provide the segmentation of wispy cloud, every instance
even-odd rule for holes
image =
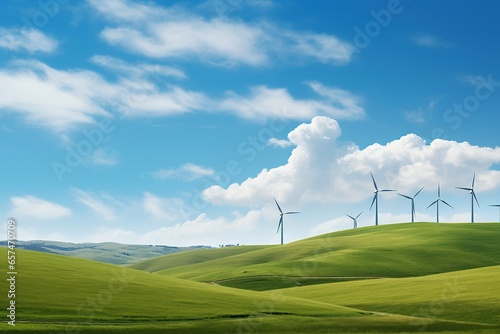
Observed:
[[[153,117],[174,115],[198,110],[211,105],[204,93],[189,91],[174,85],[158,84],[153,77],[136,80],[135,75],[121,78],[116,82],[111,82],[98,73],[86,70],[59,70],[35,60],[13,62],[9,68],[0,69],[0,84],[3,88],[0,92],[0,109],[22,116],[25,120],[34,125],[41,126],[56,132],[66,132],[86,124],[95,124],[97,117],[111,118],[116,114],[127,117]],[[169,69],[162,67],[160,73]]]
[[[431,34],[417,33],[412,36],[412,40],[416,45],[424,47],[438,48],[442,48],[451,47],[452,43],[445,40],[432,35]]]
[[[23,50],[29,53],[42,52],[47,53],[51,53],[56,50],[58,43],[56,40],[35,29],[17,28],[4,28],[0,27],[0,48],[3,48],[14,51],[19,51]]]
[[[72,214],[71,210],[61,205],[30,195],[24,196],[15,196],[10,198],[11,206],[11,214],[15,217],[24,217],[38,219],[57,219],[69,216]]]
[[[98,148],[93,151],[93,152],[91,156],[90,155],[86,161],[86,162],[92,164],[111,167],[114,166],[119,162],[118,158],[118,154],[116,151],[112,151],[102,148]]]
[[[215,170],[201,166],[191,163],[186,163],[175,169],[160,169],[152,172],[146,173],[152,177],[159,180],[174,179],[179,179],[191,181],[197,179],[204,177],[209,177],[215,175]]]
[[[286,31],[281,32],[277,31],[278,37],[280,33],[283,35],[281,42],[285,44],[286,50],[296,57],[307,57],[323,63],[329,63],[337,65],[343,65],[349,63],[354,52],[354,48],[351,44],[347,43],[332,35],[317,33],[313,33]]]
[[[329,115],[338,119],[356,119],[363,118],[365,114],[360,98],[347,91],[335,88],[327,87],[317,82],[307,83],[320,98],[312,99],[296,99],[284,88],[270,88],[266,86],[260,86],[252,87],[248,96],[243,96],[229,92],[228,97],[219,102],[216,106],[222,110],[237,114],[238,116],[249,119],[261,119],[276,118],[306,120],[318,115]]]
[[[114,208],[103,203],[103,201],[98,198],[90,193],[84,191],[76,188],[73,188],[71,192],[77,201],[89,208],[93,211],[100,217],[106,220],[112,221],[117,219],[117,215]]]
[[[56,70],[40,62],[33,60],[31,61],[20,61],[14,62],[12,68],[0,70],[0,84],[3,88],[0,92],[0,108],[23,116],[30,122],[57,131],[63,131],[73,128],[77,125],[94,123],[94,116],[109,117],[110,115],[103,106],[105,100],[109,99],[117,93],[115,88],[110,85],[99,75],[93,72],[81,70],[69,72]]]
[[[179,6],[168,8],[152,4],[137,4],[127,0],[112,0],[104,2],[95,0],[88,0],[94,9],[109,21],[117,25],[112,27],[106,27],[100,34],[103,39],[110,44],[151,58],[180,58],[195,59],[212,64],[229,67],[238,65],[263,66],[272,63],[274,58],[292,57],[308,59],[336,65],[342,65],[350,62],[354,49],[351,44],[329,34],[289,30],[263,22],[249,23],[227,18],[208,18],[190,13]],[[257,1],[253,5],[268,6],[273,3],[265,1]]]
[[[151,79],[157,82],[161,82],[163,77],[172,77],[180,79],[184,79],[186,76],[184,72],[178,68],[156,64],[144,63],[132,64],[120,59],[110,56],[96,55],[91,58],[91,62],[92,62],[105,68],[121,73],[126,74],[126,77],[147,78]]]
[[[411,111],[406,111],[404,114],[407,121],[415,123],[419,123],[421,124],[425,122],[431,115],[433,110],[434,110],[436,105],[439,101],[439,99],[434,99],[429,102],[427,106],[423,107],[419,107],[418,109]]]
[[[270,146],[274,146],[282,148],[288,147],[294,145],[289,140],[285,140],[274,138],[270,138],[267,144]]]
[[[145,212],[149,214],[152,218],[156,220],[171,221],[176,221],[183,220],[188,217],[189,217],[189,213],[185,210],[185,206],[182,200],[177,198],[165,198],[151,193],[145,192],[142,201],[142,206]]]
[[[110,81],[98,73],[86,70],[58,70],[36,60],[13,62],[9,68],[0,69],[0,84],[3,88],[0,92],[0,109],[21,116],[28,122],[62,134],[82,126],[96,124],[97,118],[130,117],[163,117],[192,112],[225,112],[253,120],[265,120],[271,118],[306,120],[318,115],[327,115],[340,119],[359,119],[365,116],[361,98],[345,90],[325,86],[317,82],[306,83],[317,96],[309,99],[298,99],[291,95],[286,88],[270,88],[266,86],[253,86],[247,96],[231,92],[220,98],[209,97],[202,92],[191,91],[175,85],[160,84],[151,76],[137,81],[134,72],[128,77],[119,77],[117,81]],[[109,58],[94,58],[94,61],[111,66]],[[96,163],[103,162],[104,152],[96,151]],[[117,68],[124,70],[130,64],[117,62]],[[171,70],[169,68],[161,67],[161,73]],[[111,164],[111,159],[106,164]]]

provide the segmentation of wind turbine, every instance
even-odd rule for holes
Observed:
[[[479,208],[479,204],[474,190],[475,177],[475,173],[474,173],[471,186],[470,188],[462,187],[456,187],[457,189],[468,190],[471,195],[471,223],[474,223],[474,200],[475,200]]]
[[[440,198],[440,185],[438,182],[438,188],[437,192],[438,196],[436,200],[429,205],[426,209],[430,207],[435,204],[436,204],[437,212],[437,217],[436,222],[439,223],[439,202],[441,202],[445,204],[451,208],[454,208],[445,201]]]
[[[380,192],[384,192],[397,191],[395,190],[391,190],[383,189],[379,190],[375,181],[373,174],[370,172],[373,183],[375,189],[374,192],[374,196],[370,207],[370,211],[372,207],[375,202],[375,225],[378,225],[378,193]]]
[[[412,197],[398,193],[398,195],[399,195],[410,200],[411,200],[411,220],[413,224],[415,216],[415,211],[414,198],[422,191],[424,187],[423,187]]]
[[[287,214],[297,214],[301,212],[283,212],[276,199],[273,197],[274,200],[280,212],[280,218],[277,230],[277,234],[281,227],[281,243],[283,246],[283,216]]]
[[[357,228],[358,227],[357,224],[357,219],[363,212],[363,211],[360,213],[355,217],[353,217],[347,214],[344,214],[353,220],[353,228]]]
[[[494,207],[498,207],[499,209],[499,223],[500,221],[500,204],[495,204],[497,205],[488,205]]]

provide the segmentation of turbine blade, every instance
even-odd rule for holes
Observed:
[[[344,214],[353,220],[355,220],[355,218],[347,214]]]
[[[355,219],[357,219],[363,212],[364,211],[361,212],[357,215]]]
[[[384,192],[393,192],[397,190],[393,190],[383,189],[379,191]]]
[[[475,192],[472,190],[472,194],[478,206],[479,208],[480,206],[476,196]]]
[[[440,183],[438,183],[438,198],[440,198]]]
[[[273,197],[274,200],[281,214],[283,214],[283,212],[276,199]]]
[[[455,188],[468,191],[473,191],[473,189],[471,188],[459,187],[455,187]]]
[[[498,205],[489,205],[487,206],[496,207],[500,207],[500,205],[496,204]]]
[[[372,208],[375,201],[377,197],[377,193],[375,193],[375,194],[372,201],[370,208],[371,211],[371,207]]]
[[[283,214],[297,214],[301,212],[299,212],[286,212]]]
[[[282,226],[283,222],[283,218],[281,215],[277,230],[276,234],[277,233],[278,233],[281,226]]]
[[[441,202],[445,204],[451,208],[454,208],[452,206],[445,201],[444,200],[440,200]]]
[[[475,173],[474,171],[473,178],[471,186],[472,190],[474,188],[475,178]]]
[[[438,202],[440,200],[438,199],[436,200],[429,205],[428,206],[426,209],[427,209]]]
[[[414,198],[425,188],[423,187],[412,197]]]
[[[397,194],[403,197],[411,200],[412,198],[406,195],[404,195],[399,193]]]
[[[370,172],[373,183],[375,190],[379,191],[378,190],[378,188],[374,178],[373,174]]]

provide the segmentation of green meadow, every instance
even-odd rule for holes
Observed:
[[[8,326],[5,315],[0,330],[27,333],[400,333],[422,332],[431,333],[500,333],[500,224],[492,223],[472,224],[446,224],[416,223],[369,227],[327,234],[280,246],[242,246],[184,251],[139,262],[128,267],[59,255],[17,249],[16,306],[16,327]],[[2,309],[7,307],[8,284],[5,279],[0,281]],[[0,256],[7,259],[7,248],[0,248]]]

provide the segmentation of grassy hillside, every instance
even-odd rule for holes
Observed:
[[[145,245],[131,245],[108,242],[104,243],[74,243],[51,241],[18,241],[17,246],[19,249],[23,249],[71,256],[114,264],[129,264],[155,257],[180,252],[186,250],[197,249],[200,247],[180,247]],[[0,246],[6,246],[7,241],[0,241]]]
[[[491,334],[500,332],[500,305],[498,297],[500,265],[491,265],[500,261],[500,253],[497,243],[500,224],[403,224],[365,228],[328,234],[283,246],[245,246],[185,252],[133,265],[141,270],[64,256],[17,249],[16,311],[17,323],[15,329],[0,321],[0,331],[15,331],[21,333],[251,333],[395,333],[423,331],[436,334],[469,333]],[[178,271],[177,276],[183,276],[182,271],[197,279],[207,275],[227,275],[226,282],[249,290],[237,289],[161,275],[170,271]],[[380,276],[417,274],[421,277],[369,279],[325,284],[331,280],[347,280],[371,277],[374,272],[381,272]],[[264,292],[248,291],[259,286],[262,291],[289,285],[289,282],[306,284],[325,283],[291,289],[282,289]],[[0,280],[1,303],[6,303],[7,280]],[[333,277],[325,275],[309,275],[328,271],[358,274]],[[272,271],[275,266],[281,269],[282,275],[266,276]],[[0,257],[7,258],[7,249],[0,247]],[[448,268],[470,267],[475,269],[452,271]],[[435,270],[442,273],[426,276],[420,276]],[[6,260],[1,267],[7,273]]]
[[[267,248],[272,246],[234,246],[232,247],[204,249],[186,251],[178,254],[174,257],[169,257],[163,256],[140,262],[130,266],[131,268],[154,272],[161,270],[205,262],[216,259],[226,258],[231,256],[253,251]]]
[[[251,283],[255,278],[264,276],[273,282],[272,287],[288,287],[299,284],[301,279],[319,278],[336,280],[340,277],[351,278],[376,277],[405,277],[420,276],[496,265],[500,265],[500,223],[464,224],[408,223],[382,226],[375,226],[332,233],[287,244],[254,249],[241,247],[245,251],[229,256],[222,252],[220,258],[205,255],[213,250],[201,250],[191,255],[198,257],[196,262],[182,254],[174,254],[150,260],[134,267],[146,270],[153,270],[164,275],[201,281],[214,281],[238,287],[252,288]],[[254,288],[260,290],[260,286]]]
[[[102,321],[197,319],[221,317],[238,317],[269,312],[274,313],[308,315],[338,315],[349,316],[358,314],[357,311],[325,303],[283,297],[276,294],[266,294],[177,279],[102,263],[80,259],[29,251],[17,250],[17,283],[16,303],[20,305],[17,316],[25,321],[48,320],[80,321],[89,317]],[[0,291],[8,291],[6,280],[0,280]],[[7,258],[6,249],[0,249],[0,258]]]
[[[494,324],[500,324],[500,300],[499,296],[500,286],[500,266],[488,267],[414,278],[372,280],[310,286],[279,290],[286,295],[370,310],[376,312],[387,312],[422,317],[431,317],[443,319]]]

